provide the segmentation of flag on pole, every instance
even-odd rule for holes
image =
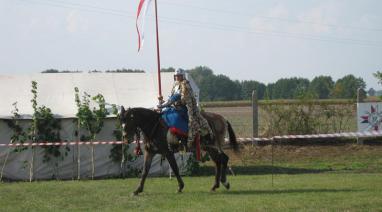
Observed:
[[[145,19],[147,12],[148,9],[152,0],[140,0],[137,12],[136,23],[136,27],[138,35],[138,52],[139,52],[144,43],[144,33]],[[142,24],[140,30],[138,24],[139,17],[141,17],[141,20]],[[141,16],[141,12],[143,8],[143,13]]]

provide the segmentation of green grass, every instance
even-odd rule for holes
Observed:
[[[241,154],[236,155],[229,152],[233,169],[237,175],[228,177],[231,184],[231,190],[227,191],[222,187],[216,192],[209,191],[214,179],[212,165],[209,161],[200,168],[204,176],[184,177],[185,189],[182,194],[176,194],[177,183],[175,179],[164,178],[147,178],[145,190],[139,197],[131,195],[139,182],[138,178],[100,180],[90,181],[56,181],[0,183],[0,211],[382,211],[382,146],[352,145],[326,146],[296,146],[282,145],[274,147],[274,167],[271,166],[271,146],[255,147],[247,146],[241,148]],[[273,177],[273,187],[271,173],[275,173]]]
[[[144,193],[139,196],[130,196],[139,179],[83,181],[57,181],[26,183],[6,183],[0,185],[0,211],[136,211],[261,211],[265,210],[280,211],[310,210],[315,211],[359,210],[372,211],[382,210],[382,174],[357,174],[325,173],[322,174],[275,175],[273,188],[271,175],[255,175],[229,176],[232,188],[229,192],[222,188],[213,194],[209,189],[213,180],[213,176],[203,177],[184,177],[186,187],[182,194],[175,193],[176,187],[176,180],[170,180],[166,178],[148,178]]]
[[[319,145],[303,146],[281,145],[275,146],[273,150],[273,160],[276,173],[282,173],[292,174],[297,173],[312,173],[332,171],[354,173],[382,173],[382,146],[376,146],[348,144],[339,146],[329,145]],[[238,167],[244,173],[254,174],[265,173],[270,173],[261,170],[260,167],[268,169],[272,162],[272,151],[271,146],[255,147],[248,145],[241,149],[241,154],[238,156],[231,154],[230,158],[233,165]]]

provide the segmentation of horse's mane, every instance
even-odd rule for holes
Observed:
[[[137,107],[136,108],[132,108],[128,109],[130,110],[135,114],[140,114],[138,115],[143,116],[144,119],[148,120],[153,119],[157,119],[160,115],[161,114],[153,110],[141,107]]]
[[[153,115],[159,115],[159,113],[153,110],[141,107],[134,107],[136,108],[131,108],[129,109],[135,112],[148,114]]]

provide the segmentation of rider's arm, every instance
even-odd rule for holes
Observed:
[[[185,105],[186,105],[188,98],[190,98],[192,90],[188,82],[186,81],[184,81],[180,84],[181,88],[181,97],[180,99],[182,104]]]
[[[181,94],[172,94],[174,95],[170,96],[167,102],[163,104],[159,105],[158,104],[158,108],[170,107],[168,106],[170,106],[181,98],[180,95]]]

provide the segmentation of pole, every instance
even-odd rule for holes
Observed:
[[[161,83],[160,65],[160,59],[159,36],[158,19],[158,17],[157,0],[153,0],[155,1],[155,11],[156,27],[156,33],[157,49],[157,57],[158,79],[158,88],[160,98],[162,96]]]
[[[253,138],[257,138],[258,136],[258,100],[256,92],[256,90],[253,90],[252,95],[252,110],[253,128]],[[253,140],[252,145],[258,145],[258,141],[254,141]]]
[[[364,102],[365,94],[364,90],[362,88],[358,88],[357,91],[357,112],[358,110],[359,104],[363,102]],[[359,137],[357,137],[357,144],[362,145],[364,143],[364,139]],[[358,117],[356,117],[356,121],[358,122]],[[358,126],[358,123],[357,124]]]

